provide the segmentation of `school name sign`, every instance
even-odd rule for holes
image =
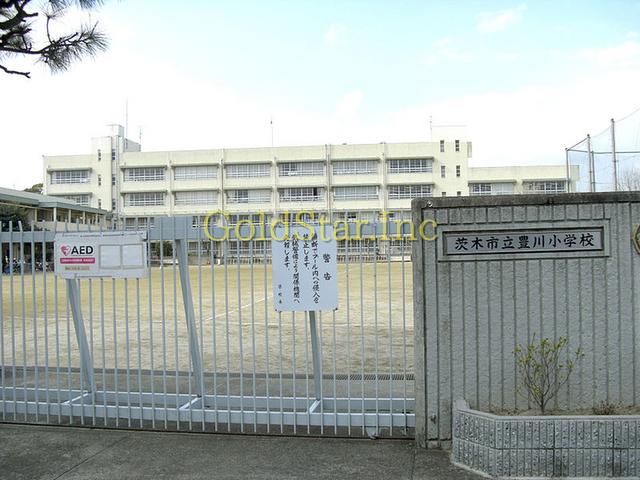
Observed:
[[[602,251],[604,247],[604,240],[603,229],[595,228],[591,229],[541,230],[527,230],[492,232],[448,232],[444,234],[444,244],[445,254],[450,255],[501,254],[571,252],[583,252]]]

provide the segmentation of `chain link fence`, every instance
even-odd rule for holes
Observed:
[[[574,145],[566,149],[566,159],[568,168],[578,167],[579,173],[575,186],[575,191],[580,192],[634,191],[640,190],[640,108],[625,117],[617,120],[611,119],[608,127],[595,135],[589,135]]]

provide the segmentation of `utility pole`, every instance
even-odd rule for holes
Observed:
[[[589,172],[590,192],[596,192],[595,172],[594,157],[591,142],[591,137],[589,133],[587,136],[587,148],[589,167]]]
[[[612,117],[611,122],[611,136],[612,156],[614,176],[614,191],[619,191],[618,168],[618,164],[616,148],[615,123],[615,121]]]

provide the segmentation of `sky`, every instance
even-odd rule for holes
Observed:
[[[107,124],[125,123],[125,108],[128,104],[128,136],[136,141],[141,135],[143,151],[264,146],[277,145],[430,141],[429,124],[465,124],[473,144],[472,166],[526,165],[564,163],[564,148],[607,127],[609,119],[622,117],[640,106],[640,0],[579,1],[421,1],[193,0],[182,2],[163,0],[107,0],[103,6],[89,15],[72,12],[59,29],[70,28],[82,21],[97,21],[110,38],[110,50],[54,76],[41,65],[33,66],[31,79],[0,74],[0,165],[0,186],[23,189],[42,180],[42,155],[90,153],[91,137],[105,134]]]

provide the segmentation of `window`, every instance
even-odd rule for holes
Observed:
[[[102,207],[102,203],[101,199],[98,199],[98,208],[101,209]]]
[[[445,142],[444,140],[440,140],[440,153],[444,153],[445,151]]]
[[[470,196],[484,196],[492,194],[492,185],[488,183],[478,183],[470,185]]]
[[[116,160],[116,152],[113,148],[111,151],[111,160],[114,161]]]
[[[513,194],[513,184],[509,183],[475,183],[469,185],[469,192],[471,196],[501,195],[506,194]]]
[[[462,191],[461,193],[461,191],[457,191],[457,196],[461,196]]]
[[[415,198],[432,196],[432,185],[425,184],[423,185],[389,185],[389,199],[411,199]]]
[[[278,165],[279,172],[279,176],[317,176],[324,175],[324,164],[321,162],[286,162]]]
[[[163,206],[165,203],[165,192],[140,192],[138,193],[127,193],[125,196],[125,206]]]
[[[63,198],[71,201],[79,205],[85,206],[89,206],[89,195],[87,194],[82,194],[78,195],[67,195],[63,197]]]
[[[446,176],[446,166],[442,165],[440,168],[440,172],[441,178],[445,178]]]
[[[446,197],[446,193],[444,190],[442,193],[441,191],[441,196],[444,197]]]
[[[334,200],[373,200],[378,199],[378,186],[350,186],[346,187],[334,187]]]
[[[380,212],[376,211],[339,211],[334,213],[334,220],[343,220],[349,222],[353,222],[357,220],[365,220],[371,223],[375,223],[379,220]]]
[[[461,175],[461,167],[460,165],[456,165],[456,177],[460,177]]]
[[[51,173],[51,184],[61,184],[84,183],[89,183],[89,170],[61,170],[59,171],[55,171]]]
[[[460,140],[455,140],[455,151],[458,152],[460,151]]]
[[[135,182],[142,181],[163,181],[165,178],[165,167],[140,167],[136,168],[128,168],[124,170],[124,182],[131,181]]]
[[[240,190],[230,190],[226,192],[227,200],[230,203],[267,203],[271,201],[271,191],[266,189],[256,189],[254,190],[242,189]]]
[[[101,186],[102,184],[102,178],[100,174],[98,174],[97,178],[98,182],[98,186]]]
[[[97,160],[100,161],[101,161],[101,151],[99,148],[97,151]]]
[[[112,211],[115,211],[116,209],[116,200],[114,199],[112,199]]]
[[[314,187],[300,187],[296,188],[285,188],[280,190],[280,201],[285,202],[293,202],[300,201],[298,202],[311,201],[320,201],[324,199],[324,193],[322,188]]]
[[[349,160],[345,161],[335,161],[332,166],[334,175],[346,175],[369,174],[377,173],[378,169],[378,162],[375,160]]]
[[[199,165],[197,166],[176,166],[174,169],[174,178],[176,181],[183,180],[197,180],[214,179],[217,175],[217,167],[214,165]]]
[[[125,229],[130,230],[141,229],[145,229],[148,227],[153,228],[155,224],[154,218],[142,217],[132,218],[125,218]]]
[[[562,193],[566,192],[566,181],[524,181],[523,184],[523,189],[525,193],[534,193],[549,194]]]
[[[213,190],[203,190],[199,191],[179,191],[175,192],[175,206],[188,205],[210,205],[216,203],[217,199],[217,192]]]
[[[225,166],[225,170],[227,178],[242,178],[265,177],[270,175],[270,164],[264,163],[260,163],[258,164],[233,164]]]
[[[248,221],[252,224],[257,226],[262,224],[262,219],[267,227],[270,222],[271,216],[265,214],[263,217],[259,214],[229,214],[222,220],[223,224],[226,222],[226,225],[237,225],[241,220],[246,224]]]
[[[114,174],[112,174],[111,183],[112,186],[115,186],[116,184],[116,175]]]
[[[417,158],[415,159],[392,159],[388,160],[388,173],[409,173],[432,172],[432,159],[424,158]]]

